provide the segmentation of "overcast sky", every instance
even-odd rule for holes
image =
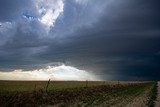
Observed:
[[[57,72],[66,73],[68,69],[75,71],[75,70],[86,71],[95,75],[100,79],[111,80],[156,80],[160,78],[160,0],[0,0],[0,73],[0,77],[7,79],[6,75],[12,75],[10,73],[21,70],[17,72],[27,72],[43,69],[45,73],[46,67],[51,66],[59,67]],[[67,75],[72,75],[72,73]]]

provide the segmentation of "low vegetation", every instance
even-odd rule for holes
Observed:
[[[154,107],[155,105],[155,101],[157,97],[157,90],[158,92],[157,87],[158,87],[157,82],[154,82],[151,90],[150,89],[148,104],[147,102],[148,107]]]
[[[37,90],[45,89],[48,82],[49,81],[0,81],[0,93],[11,92],[20,92],[29,91],[29,92]],[[50,90],[61,90],[73,88],[84,87],[86,87],[86,81],[50,81],[47,89]],[[118,84],[118,82],[101,81],[87,81],[87,87],[97,86],[106,85],[111,85]],[[125,84],[125,82],[121,82],[124,84]]]
[[[156,82],[115,82],[97,81],[93,82],[89,81],[80,81],[82,82],[76,81],[51,81],[48,86],[48,90],[45,90],[47,82],[46,81],[36,82],[35,81],[29,82],[23,82],[15,81],[17,82],[9,81],[11,82],[5,81],[1,81],[0,84],[0,105],[3,107],[12,107],[10,106],[19,107],[29,107],[46,106],[50,106],[69,107],[67,106],[75,107],[80,106],[78,107],[84,106],[89,107],[87,106],[94,107],[92,106],[113,107],[136,107],[147,106],[151,107],[152,104],[155,97]],[[7,84],[3,83],[8,83],[8,86]],[[16,85],[16,87],[13,86]]]

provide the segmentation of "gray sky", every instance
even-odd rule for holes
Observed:
[[[0,72],[11,72],[18,69],[26,71],[31,71],[37,69],[42,69],[48,66],[58,66],[62,64],[77,68],[77,69],[91,72],[103,79],[110,80],[158,80],[160,76],[160,13],[159,0],[1,0],[0,3]]]

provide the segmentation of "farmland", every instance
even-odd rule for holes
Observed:
[[[123,82],[116,81],[112,82],[110,81],[52,81],[47,85],[47,81],[0,81],[0,105],[3,107],[18,106],[22,107],[25,106],[29,107],[44,106],[55,107],[53,106],[62,107],[69,107],[67,106],[75,107],[80,106],[78,107],[84,106],[89,107],[87,106],[93,107],[91,106],[114,107],[145,107],[149,106],[149,107],[153,106],[155,98],[156,84],[158,83],[154,82]]]

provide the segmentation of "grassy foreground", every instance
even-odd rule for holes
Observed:
[[[9,81],[11,82],[5,81],[1,81],[0,84],[0,105],[3,107],[12,107],[10,106],[19,107],[25,107],[50,106],[69,107],[67,106],[76,107],[87,106],[94,107],[92,106],[109,107],[151,107],[153,103],[155,98],[155,93],[154,95],[156,84],[155,82],[135,82],[130,83],[126,82],[102,82],[95,81],[97,82],[90,81],[86,82],[84,81],[78,82],[59,81],[55,82],[55,81],[50,83],[47,92],[45,89],[46,85],[46,81],[36,82],[24,82],[15,81],[17,82]]]
[[[0,93],[11,92],[16,92],[29,91],[33,91],[41,89],[45,89],[47,85],[48,81],[0,81]],[[105,85],[109,85],[124,84],[128,84],[128,82],[120,81],[122,82],[114,81],[50,81],[48,86],[47,90],[61,90],[73,88],[86,87],[87,84],[87,87],[98,86]]]

